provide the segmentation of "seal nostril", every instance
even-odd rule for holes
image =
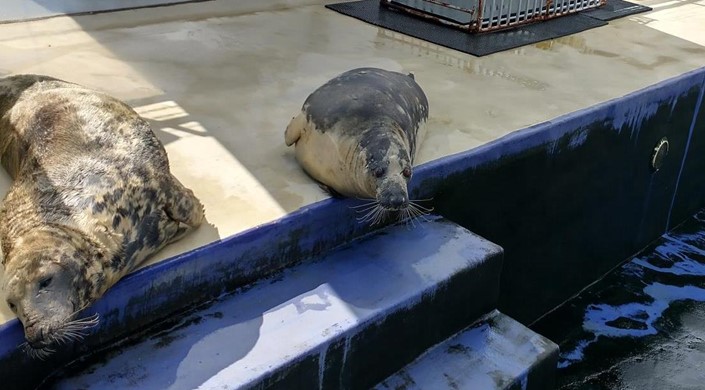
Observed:
[[[395,196],[390,199],[390,203],[395,207],[400,207],[404,205],[406,201],[404,196]]]

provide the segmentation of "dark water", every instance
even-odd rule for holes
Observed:
[[[532,329],[558,343],[560,350],[558,389],[652,389],[656,390],[705,389],[705,209],[662,237],[626,263],[558,309],[533,325]]]

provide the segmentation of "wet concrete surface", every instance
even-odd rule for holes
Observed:
[[[705,388],[705,209],[655,242],[633,258],[530,327],[560,345],[561,352],[559,362],[558,388],[565,390],[590,389],[630,390],[636,389],[680,390]]]

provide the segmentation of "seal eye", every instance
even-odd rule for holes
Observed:
[[[14,312],[16,311],[16,305],[14,303],[8,302],[7,302],[10,309]]]
[[[402,174],[404,177],[409,178],[410,178],[412,173],[410,168],[408,167],[407,167],[403,169]]]
[[[52,277],[48,277],[46,278],[45,278],[39,282],[39,289],[44,289],[48,287],[51,283],[52,281]]]
[[[383,168],[377,168],[374,172],[374,174],[376,178],[380,178],[383,177],[386,172],[387,171]]]

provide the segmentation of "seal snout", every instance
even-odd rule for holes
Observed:
[[[34,322],[25,326],[25,337],[29,345],[35,348],[42,348],[47,346],[47,341],[44,336],[45,332],[41,326],[39,326],[37,322]]]
[[[383,198],[380,202],[382,206],[388,209],[396,209],[394,210],[406,208],[408,205],[408,200],[405,194],[400,194],[392,194],[387,196]]]
[[[386,185],[379,194],[378,199],[380,205],[387,210],[401,210],[407,208],[409,205],[409,199],[406,190],[402,185],[392,184],[390,185]]]

